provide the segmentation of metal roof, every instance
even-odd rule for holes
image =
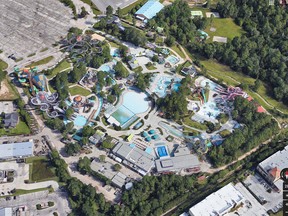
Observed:
[[[1,208],[0,211],[0,216],[12,216],[12,208]]]
[[[32,142],[24,142],[20,143],[16,143],[4,144],[0,144],[0,159],[4,159],[16,157],[25,157],[33,155],[33,147],[34,143]]]
[[[163,6],[159,1],[152,0],[150,0],[144,4],[135,14],[138,15],[143,15],[146,19],[150,19],[154,17],[160,11],[164,8],[164,4]]]

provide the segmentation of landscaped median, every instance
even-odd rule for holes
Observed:
[[[76,85],[74,86],[69,88],[69,91],[72,96],[78,95],[87,96],[91,94],[92,93],[88,90],[82,87]]]
[[[53,56],[49,56],[45,58],[35,62],[33,62],[30,64],[25,67],[32,67],[42,65],[49,63],[53,58],[54,60],[54,57]]]

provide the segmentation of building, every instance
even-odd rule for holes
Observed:
[[[274,184],[280,177],[280,173],[282,169],[287,168],[288,160],[288,146],[286,146],[283,151],[279,151],[269,157],[260,163],[257,167],[257,171],[263,176],[265,180],[272,184]]]
[[[5,114],[4,121],[3,119],[4,125],[4,127],[7,128],[15,128],[18,123],[19,117],[18,113],[16,112],[11,113]]]
[[[156,168],[158,173],[164,173],[179,172],[184,169],[198,171],[200,170],[198,157],[194,155],[190,154],[190,150],[186,147],[178,147],[178,148],[174,153],[174,157],[168,157],[170,158],[165,157],[164,159],[159,159],[155,160]]]
[[[136,17],[137,18],[144,21],[144,20],[148,20],[153,18],[159,12],[164,8],[164,4],[163,6],[158,0],[149,0],[135,13]]]
[[[191,11],[191,16],[193,19],[196,15],[197,16],[201,18],[203,18],[203,14],[202,11]]]
[[[0,211],[0,216],[12,216],[12,208],[1,208]]]
[[[130,167],[142,175],[145,175],[150,172],[150,171],[154,165],[154,157],[148,153],[138,148],[133,144],[128,145],[128,144],[119,142],[114,148],[112,152],[115,156],[120,158],[123,160],[122,163]]]
[[[10,159],[17,158],[21,158],[33,156],[33,145],[34,145],[33,141],[29,141],[29,142],[16,143],[4,144],[0,144],[0,160]]]
[[[13,102],[11,101],[3,101],[1,102],[0,103],[0,114],[4,112],[5,113],[9,113],[14,110]]]
[[[104,137],[105,137],[105,133],[99,130],[98,129],[94,135],[89,137],[89,141],[90,143],[95,145],[96,144],[101,143],[99,142],[103,141]]]
[[[127,176],[120,172],[118,172],[111,180],[112,184],[113,184],[117,187],[121,188],[125,185],[127,177]]]
[[[230,183],[217,191],[213,193],[200,202],[195,205],[189,209],[189,214],[192,216],[221,216],[227,213],[233,208],[240,204],[244,200],[244,196],[234,187],[232,183]]]
[[[193,78],[195,76],[197,72],[196,71],[195,67],[191,66],[192,67],[184,67],[181,71],[183,74],[192,76]]]

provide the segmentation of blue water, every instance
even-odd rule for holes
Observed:
[[[111,70],[110,66],[106,65],[102,65],[99,69],[101,71],[108,72],[112,71]]]
[[[123,101],[122,105],[126,107],[128,109],[135,114],[142,113],[148,110],[149,106],[149,102],[145,100],[147,97],[147,95],[143,93],[138,93],[133,91],[129,91],[123,95]]]
[[[145,150],[145,152],[148,152],[146,153],[151,154],[153,150],[151,147],[147,147]]]
[[[111,49],[111,53],[110,53],[112,57],[119,57],[120,55],[119,54],[119,50],[117,49]]]
[[[172,86],[172,91],[178,91],[180,86],[181,86],[181,82],[180,84],[181,79],[176,77],[177,78],[173,78],[172,76],[163,76],[159,79],[158,80],[156,89],[154,89],[154,92],[161,98],[166,96],[167,92],[166,93],[168,87],[171,83],[172,79],[174,79],[174,84]]]
[[[77,115],[77,116],[73,121],[75,126],[82,127],[87,123],[87,119],[83,116]]]
[[[161,147],[157,147],[157,152],[159,156],[159,157],[163,157],[168,156],[168,154],[165,146],[159,146]]]
[[[173,55],[171,55],[167,58],[167,62],[168,60],[172,65],[177,64],[180,60],[180,59]]]
[[[71,104],[73,103],[68,100],[65,100],[65,103],[69,106],[73,105]]]
[[[128,120],[134,116],[134,113],[130,110],[125,107],[126,106],[121,105],[112,115],[120,124],[121,125],[122,125],[128,121]]]
[[[103,98],[102,97],[98,97],[99,101],[99,104],[97,110],[95,114],[94,119],[96,119],[96,118],[99,114],[103,105]]]

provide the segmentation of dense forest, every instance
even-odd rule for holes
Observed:
[[[221,0],[218,5],[217,9],[222,17],[230,17],[247,32],[242,37],[237,37],[225,44],[214,43],[196,44],[190,45],[190,50],[200,53],[208,58],[214,58],[223,63],[230,66],[234,70],[238,71],[265,82],[271,89],[271,96],[288,105],[288,76],[287,72],[288,56],[288,42],[287,38],[288,28],[288,7],[283,7],[279,5],[279,1],[275,1],[275,6],[269,6],[267,0],[244,0],[240,1],[232,0]]]
[[[210,158],[212,163],[216,166],[224,165],[236,159],[253,148],[259,145],[259,143],[263,142],[272,137],[278,130],[278,126],[276,121],[269,115],[262,113],[257,113],[255,105],[247,100],[241,97],[236,97],[234,104],[234,109],[232,112],[233,119],[237,120],[239,123],[243,124],[243,128],[235,129],[234,131],[224,142],[221,146],[213,147],[208,153],[209,158]]]

